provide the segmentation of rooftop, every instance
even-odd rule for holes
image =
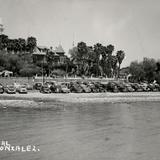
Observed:
[[[65,53],[64,50],[60,44],[59,46],[55,48],[55,52],[58,53]]]
[[[34,50],[33,55],[46,55],[46,53],[42,51],[41,51],[36,47]]]

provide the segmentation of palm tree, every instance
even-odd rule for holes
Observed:
[[[107,48],[106,46],[107,52],[108,55],[112,55],[112,54],[114,50],[114,46],[110,44],[109,46],[108,44]]]
[[[103,59],[104,65],[104,71],[108,77],[112,77],[112,54],[114,50],[114,46],[110,44],[110,46],[109,44],[106,48],[105,46],[104,49],[105,56],[102,55],[102,59],[103,57],[106,59]]]
[[[96,60],[97,72],[96,76],[101,75],[102,77],[102,70],[100,64],[100,57],[103,53],[104,49],[102,45],[103,44],[98,43],[94,45],[94,51],[96,54]]]
[[[54,59],[55,61],[54,57],[54,53],[52,51],[48,51],[46,55],[46,58],[48,70],[48,75],[50,75],[51,71],[53,69],[54,63]]]
[[[119,64],[118,69],[118,79],[119,77],[119,76],[121,64],[125,56],[125,55],[124,51],[120,50],[118,52],[117,50],[116,58],[117,56],[118,64]]]
[[[69,50],[70,58],[71,62],[76,66],[76,70],[75,73],[79,75],[80,73],[80,67],[82,64],[81,65],[82,61],[82,58],[78,51],[78,47],[73,47],[73,48]]]
[[[112,64],[112,72],[113,70],[112,75],[114,77],[116,77],[117,71],[117,66],[118,60],[116,56],[114,55],[112,55],[111,62],[112,60],[111,66]]]
[[[37,41],[35,37],[29,37],[27,38],[27,42],[26,49],[31,53],[33,53],[34,48],[37,46]]]

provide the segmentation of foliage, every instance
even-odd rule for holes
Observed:
[[[3,34],[1,35],[0,36],[0,50],[4,50],[7,46],[8,42],[8,36]]]
[[[38,73],[39,71],[40,73],[40,68],[36,66],[31,64],[32,65],[27,64],[25,65],[24,65],[22,69],[21,68],[19,72],[21,76],[27,77],[31,77]]]
[[[134,78],[134,82],[135,81],[139,82],[144,80],[144,73],[145,75],[143,68],[143,63],[141,62],[142,63],[138,63],[138,61],[135,61],[131,63],[129,69],[130,72]]]
[[[66,75],[66,72],[64,70],[58,69],[56,69],[52,71],[51,75],[54,76],[62,76]]]
[[[144,58],[143,61],[139,62],[139,63],[136,61],[131,63],[129,68],[130,72],[131,73],[134,80],[135,81],[139,81],[139,82],[143,81],[152,82],[155,80],[157,80],[160,84],[160,73],[159,62],[156,62],[156,60],[152,58]]]
[[[118,62],[119,65],[118,70],[118,79],[119,77],[120,69],[122,62],[125,57],[125,55],[124,51],[120,50],[118,51],[117,51],[116,55]]]
[[[96,76],[94,77],[102,76],[113,77],[117,76],[117,72],[118,68],[117,66],[119,63],[119,69],[125,55],[123,51],[117,51],[117,55],[113,55],[115,47],[111,44],[107,46],[103,46],[101,43],[97,43],[92,46],[88,46],[85,42],[79,42],[76,47],[71,48],[69,51],[70,58],[66,57],[65,63],[61,64],[57,63],[57,59],[55,57],[53,50],[46,50],[45,64],[37,60],[34,62],[32,55],[36,46],[37,46],[37,42],[36,38],[31,36],[26,39],[20,38],[15,39],[11,39],[6,35],[2,34],[4,35],[0,35],[0,70],[6,69],[12,71],[14,75],[21,76],[32,76],[35,72],[42,73],[42,66],[43,68],[43,73],[48,75],[54,70],[64,71],[69,74],[72,74],[80,76]]]
[[[32,53],[33,53],[34,48],[37,46],[37,41],[35,37],[28,37],[27,39],[26,50]]]
[[[23,75],[30,76],[34,74],[32,73],[36,74],[35,73],[39,72],[39,70],[37,66],[33,65],[32,58],[32,56],[30,54],[26,53],[24,53],[20,55],[8,53],[4,51],[0,51],[0,68],[1,72],[3,70],[8,70],[13,72],[14,76],[25,76]]]
[[[87,46],[86,43],[82,42],[79,42],[76,47],[74,47],[68,51],[71,57],[71,60],[76,67],[74,74],[81,76],[86,75],[84,76],[89,76],[93,75],[97,77],[98,76],[106,76],[111,77],[116,76],[117,72],[117,66],[118,62],[120,62],[119,69],[125,55],[123,51],[122,54],[119,50],[118,55],[119,56],[113,55],[114,47],[113,45],[103,46],[102,44],[98,43],[92,46]]]
[[[8,52],[12,52],[16,53],[20,52],[20,53],[28,51],[26,52],[28,52],[32,53],[34,49],[37,45],[37,41],[35,37],[28,37],[27,40],[23,39],[24,38],[12,39],[8,38],[8,36],[3,34],[1,35],[0,36],[0,48],[1,52],[3,50],[7,50]]]

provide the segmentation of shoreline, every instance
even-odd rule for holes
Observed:
[[[122,92],[118,93],[112,93],[108,92],[104,93],[79,93],[59,94],[61,93],[53,94],[42,94],[38,92],[28,92],[28,94],[19,94],[17,93],[13,95],[14,94],[9,94],[3,93],[5,94],[0,95],[0,108],[49,108],[53,108],[59,106],[63,106],[71,104],[92,104],[97,103],[95,104],[106,103],[117,103],[138,102],[160,102],[160,92],[132,92],[126,93]],[[44,107],[46,106],[45,103],[49,107]]]

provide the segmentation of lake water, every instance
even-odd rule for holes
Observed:
[[[160,102],[139,102],[137,103],[114,103],[92,104],[85,105],[81,104],[60,106],[56,108],[46,110],[16,109],[0,109],[0,144],[2,140],[6,141],[13,146],[17,145],[22,146],[31,145],[40,150],[36,152],[0,151],[0,160],[160,160]]]

